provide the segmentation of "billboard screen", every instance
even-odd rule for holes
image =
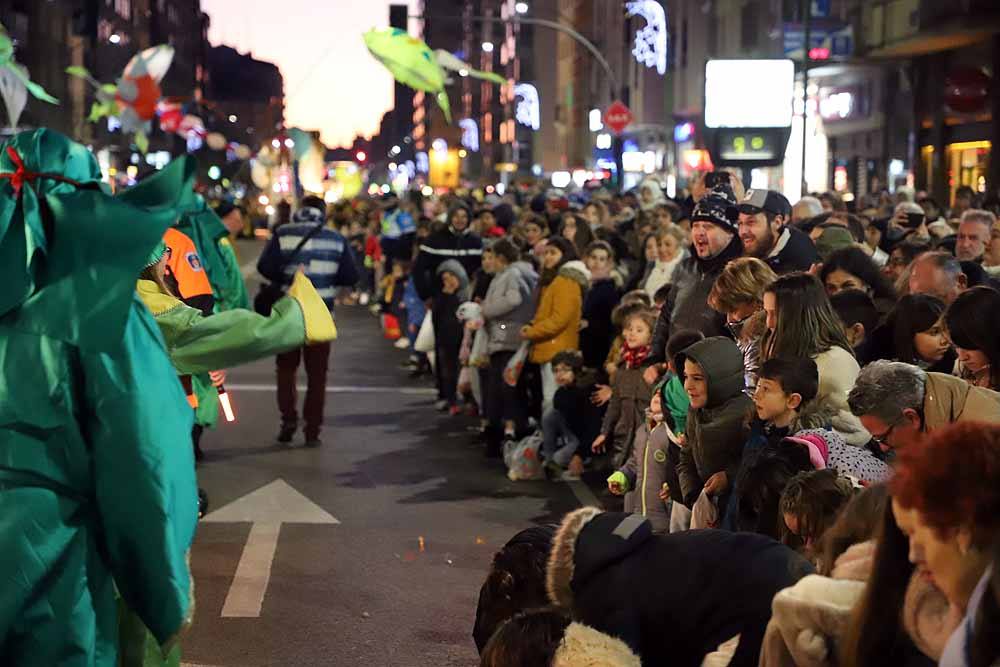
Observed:
[[[709,128],[730,128],[735,127],[752,128],[787,127],[791,125],[794,88],[794,64],[792,60],[776,59],[772,60],[710,60],[706,63],[705,90],[705,126]]]

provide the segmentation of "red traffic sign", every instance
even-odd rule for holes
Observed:
[[[616,134],[620,134],[634,119],[633,114],[625,104],[616,100],[607,108],[604,114],[604,123]]]

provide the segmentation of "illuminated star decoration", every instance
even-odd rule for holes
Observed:
[[[462,130],[461,145],[471,151],[478,152],[480,147],[479,140],[479,133],[478,126],[475,120],[471,118],[466,118],[459,121],[459,125]]]
[[[658,73],[662,75],[666,73],[667,65],[667,25],[664,7],[656,0],[631,0],[625,4],[629,16],[640,16],[646,20],[646,25],[636,32],[633,54],[639,62],[647,67],[656,67]]]
[[[521,101],[518,102],[515,109],[515,115],[517,122],[530,128],[537,131],[540,127],[540,106],[538,92],[534,85],[527,83],[519,83],[514,86],[514,95],[521,97]]]

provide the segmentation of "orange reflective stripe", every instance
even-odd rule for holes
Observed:
[[[209,295],[213,293],[205,270],[192,239],[178,229],[170,228],[164,235],[163,240],[169,249],[170,255],[167,265],[178,284],[181,298],[189,298],[202,295]]]

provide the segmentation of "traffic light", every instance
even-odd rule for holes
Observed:
[[[365,152],[359,150],[356,154],[357,161],[360,163],[364,162],[367,156]]]

